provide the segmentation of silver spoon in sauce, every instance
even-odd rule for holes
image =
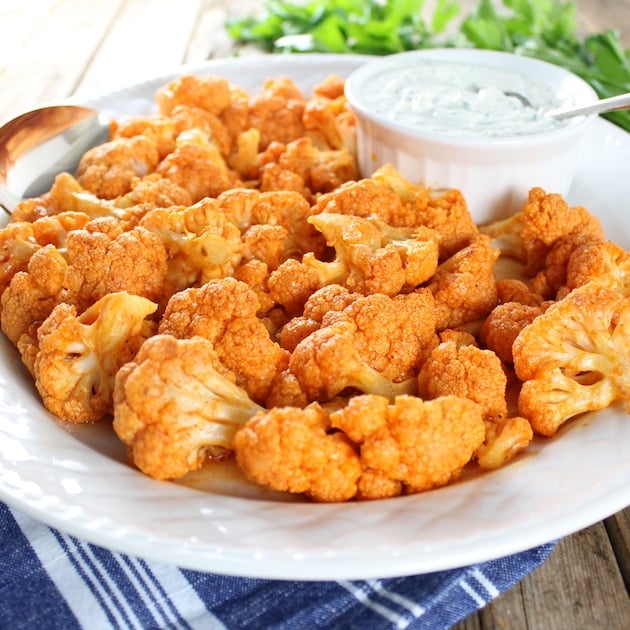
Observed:
[[[627,109],[630,109],[630,93],[626,93],[607,98],[601,99],[594,103],[588,105],[554,109],[545,113],[550,116],[561,119],[582,115],[598,114]]]
[[[50,190],[56,176],[63,171],[74,172],[83,154],[89,149],[109,139],[110,120],[92,108],[69,104],[46,106],[27,112],[9,121],[0,127],[0,205],[10,214],[21,199],[40,195]]]
[[[630,109],[630,93],[623,94],[599,100],[589,105],[575,106],[554,109],[543,112],[546,115],[559,119],[563,119],[581,115],[598,114],[627,109]],[[524,105],[528,107],[535,108],[527,98],[520,94],[515,92],[504,92],[504,95],[517,99]]]

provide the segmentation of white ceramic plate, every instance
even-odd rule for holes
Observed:
[[[469,475],[455,485],[428,493],[382,501],[333,505],[310,504],[262,492],[242,482],[235,469],[228,467],[193,475],[182,484],[155,482],[133,469],[107,423],[91,426],[69,426],[46,413],[13,347],[1,337],[3,357],[0,367],[0,498],[7,503],[59,529],[105,547],[184,567],[233,575],[294,579],[351,579],[398,576],[442,570],[505,556],[559,538],[605,518],[630,504],[630,419],[621,407],[574,420],[553,439],[536,441],[526,455],[507,467],[489,474]],[[626,208],[630,194],[630,135],[601,120],[587,140],[570,202],[585,205],[601,218],[609,235],[623,246],[630,247],[630,231]],[[331,72],[348,73],[362,58],[345,56],[273,57],[220,60],[187,70],[222,73],[250,90],[256,89],[266,75],[293,75],[305,90]],[[154,89],[184,69],[169,75],[94,99],[93,103],[114,114],[147,112],[151,107]]]

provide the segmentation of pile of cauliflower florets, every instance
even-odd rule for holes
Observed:
[[[157,113],[112,124],[110,141],[85,153],[75,174],[62,173],[48,193],[21,203],[0,235],[1,328],[18,350],[48,411],[68,422],[87,423],[113,416],[113,428],[138,468],[155,479],[174,479],[231,455],[247,478],[267,487],[325,501],[384,498],[436,488],[455,481],[469,465],[491,470],[504,465],[526,448],[536,434],[552,437],[563,423],[578,414],[630,399],[630,255],[605,238],[600,222],[583,207],[569,207],[562,197],[533,187],[518,214],[487,226],[475,225],[460,190],[434,190],[410,183],[389,165],[361,179],[355,161],[355,119],[345,100],[343,78],[330,76],[307,99],[289,77],[270,78],[255,96],[219,76],[182,76],[156,92]]]

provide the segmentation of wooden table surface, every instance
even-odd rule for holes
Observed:
[[[74,94],[89,93],[131,83],[169,71],[181,63],[192,63],[233,54],[234,48],[223,28],[225,15],[241,15],[250,11],[258,2],[203,0],[100,0],[89,2],[79,0],[2,0],[0,7],[0,120],[7,119],[41,102],[55,101]],[[456,630],[491,629],[567,630],[582,629],[627,630],[630,626],[630,508],[560,541],[543,566],[485,608],[456,626]],[[608,27],[618,28],[625,47],[630,47],[630,0],[577,0],[578,22],[585,30],[598,31]],[[466,0],[459,3],[465,8],[476,3]],[[250,49],[240,54],[258,54]]]

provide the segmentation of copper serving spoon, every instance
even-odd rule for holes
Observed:
[[[110,120],[92,108],[78,105],[65,104],[46,106],[25,113],[5,123],[0,129],[0,205],[10,214],[21,199],[41,195],[50,189],[56,176],[63,171],[74,172],[82,155],[89,149],[108,140]]]

